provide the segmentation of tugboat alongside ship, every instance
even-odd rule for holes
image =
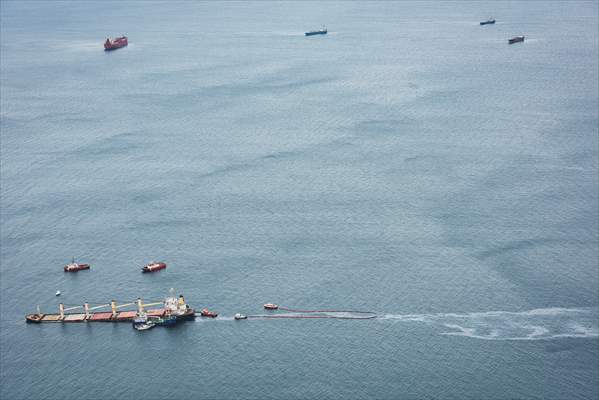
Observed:
[[[205,308],[201,310],[201,316],[206,317],[215,318],[219,315],[216,313],[211,311],[206,308]]]
[[[174,315],[167,311],[164,316],[149,316],[145,313],[134,318],[133,323],[133,328],[141,331],[150,329],[156,326],[172,326],[177,323],[177,319],[176,315]]]

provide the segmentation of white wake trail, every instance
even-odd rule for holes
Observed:
[[[514,312],[515,311],[500,311],[478,312],[461,314],[456,313],[422,314],[389,314],[381,316],[381,320],[395,320],[405,322],[420,322],[440,327],[443,331],[439,334],[450,336],[459,336],[484,340],[546,340],[564,338],[599,338],[599,308],[591,307],[589,308],[545,308]]]

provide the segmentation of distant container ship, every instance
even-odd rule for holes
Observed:
[[[493,18],[489,18],[488,20],[480,22],[481,27],[482,25],[495,24],[496,20]]]
[[[305,36],[319,35],[323,35],[327,34],[327,29],[323,26],[322,28],[318,30],[305,32]]]
[[[104,47],[105,51],[116,50],[116,49],[124,47],[128,45],[128,39],[126,36],[122,36],[111,40],[107,38],[104,44]]]
[[[149,273],[158,271],[164,269],[166,269],[167,265],[163,262],[155,262],[148,264],[142,268],[142,273]]]
[[[508,44],[512,44],[520,42],[523,42],[525,38],[525,36],[517,36],[508,40]]]

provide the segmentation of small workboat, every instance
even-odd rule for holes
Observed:
[[[122,36],[111,40],[107,38],[104,44],[104,47],[105,51],[115,50],[116,49],[124,47],[128,45],[128,39],[126,36]]]
[[[206,317],[216,318],[218,315],[217,313],[210,311],[206,308],[205,308],[201,310],[201,316]]]
[[[323,35],[327,34],[327,30],[326,27],[323,26],[322,28],[318,30],[305,32],[305,36],[319,35]]]
[[[264,308],[270,310],[277,310],[279,306],[275,304],[271,303],[266,303],[268,304],[264,304]]]
[[[238,313],[236,315],[235,313],[234,319],[237,320],[241,320],[249,318],[245,315]]]
[[[149,264],[148,264],[143,267],[142,268],[142,273],[146,273],[155,272],[166,268],[168,266],[163,262],[153,262]]]
[[[60,290],[56,291],[55,297],[56,296],[60,296],[61,295],[61,291]]]
[[[481,27],[482,25],[495,24],[496,20],[492,18],[489,18],[488,20],[480,22]]]
[[[80,264],[75,262],[74,258],[73,258],[71,263],[64,266],[64,271],[67,272],[77,272],[77,271],[90,269],[90,265],[88,264]]]
[[[523,42],[525,38],[525,36],[521,35],[523,36],[517,36],[512,38],[508,40],[508,44],[512,44],[520,42]]]
[[[155,327],[157,325],[153,322],[149,321],[148,322],[135,324],[134,322],[133,327],[133,328],[139,331],[143,331],[151,329]]]

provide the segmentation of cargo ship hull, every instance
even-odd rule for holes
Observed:
[[[91,313],[86,315],[82,313],[74,314],[65,314],[61,316],[60,314],[30,314],[26,316],[26,322],[31,323],[67,323],[90,322],[132,322],[136,315],[136,311],[122,311],[115,314],[109,312]],[[195,310],[191,308],[180,314],[175,315],[178,321],[181,320],[189,320],[195,318]],[[147,316],[162,317],[165,315],[165,309],[147,310]]]

